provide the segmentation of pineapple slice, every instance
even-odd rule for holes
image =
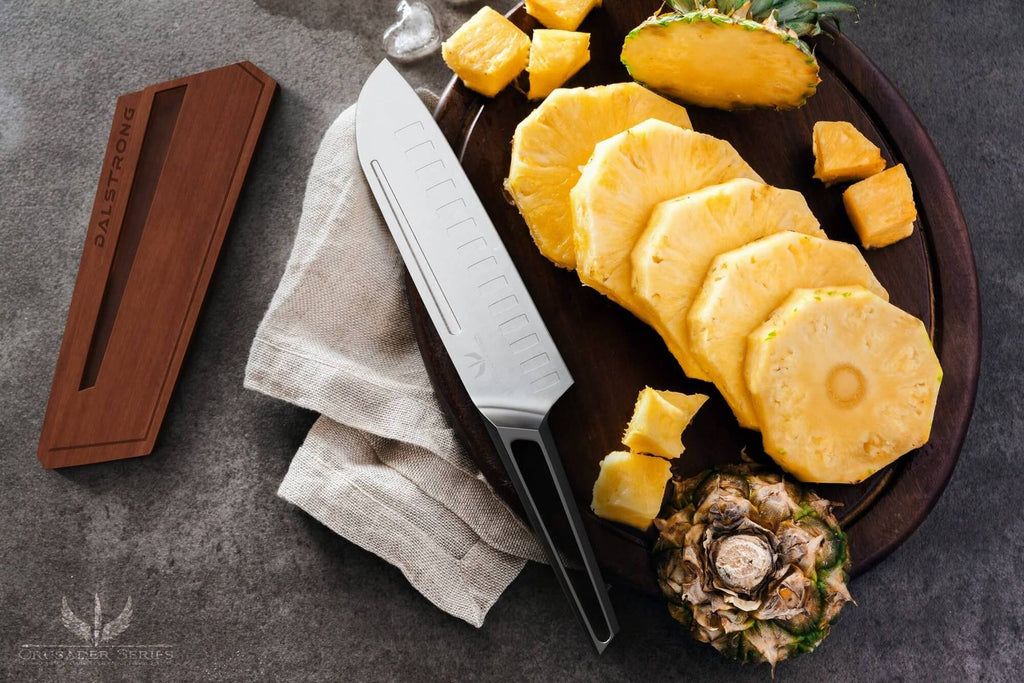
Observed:
[[[530,38],[505,17],[488,6],[484,6],[442,44],[442,58],[468,88],[491,98],[502,90],[526,67],[530,48]]]
[[[668,391],[659,391],[646,387],[639,394],[632,417],[623,438],[623,443],[633,451],[673,459],[678,457],[685,451],[681,441],[682,434],[696,413],[709,397],[700,394],[690,395]]]
[[[840,286],[863,286],[887,301],[888,296],[856,246],[784,230],[718,256],[714,261],[688,314],[688,328],[692,352],[728,402],[741,426],[755,430],[759,425],[743,378],[748,334],[766,319],[795,289]]]
[[[863,179],[883,171],[886,165],[879,148],[872,143],[849,122],[841,121],[818,121],[813,128],[813,148],[815,159],[815,177],[828,186],[835,183]]]
[[[601,0],[526,0],[525,4],[527,13],[535,18],[548,28],[570,31],[575,31],[593,8],[601,6]]]
[[[821,237],[825,237],[802,195],[794,191],[780,189],[747,179],[739,179],[706,188],[660,204],[654,211],[646,229],[636,244],[631,255],[634,291],[651,313],[654,323],[687,375],[696,379],[711,380],[690,352],[687,325],[687,313],[715,256],[767,235],[785,229]]]
[[[569,193],[580,177],[580,169],[590,157],[597,143],[650,118],[654,118],[688,129],[691,124],[685,109],[634,83],[620,83],[605,86],[556,90],[517,126],[513,139],[511,165],[505,187],[514,200],[542,254],[559,266],[572,269],[576,264]]]
[[[911,235],[917,215],[911,182],[902,163],[894,167],[851,186],[844,192],[843,198],[847,213],[862,243],[865,248],[878,248],[892,244]]]
[[[865,479],[909,451],[928,442],[942,371],[923,323],[861,287],[820,290],[797,290],[781,304],[767,321],[748,336],[746,378],[763,435],[765,451],[783,468],[805,482],[856,483]]]
[[[591,509],[598,517],[632,526],[642,531],[646,530],[660,511],[667,483],[671,475],[669,462],[660,458],[641,455],[634,452],[617,451],[608,454],[600,463],[600,470],[594,486]]]
[[[534,31],[527,69],[529,76],[528,99],[542,99],[564,83],[590,61],[589,42],[590,34],[550,29],[538,29]]]
[[[653,16],[628,34],[623,45],[621,60],[634,79],[655,90],[696,105],[726,109],[757,107],[792,108],[802,106],[815,92],[819,81],[819,65],[805,43],[777,26],[771,12],[764,23],[708,10],[684,13],[671,13]]]
[[[655,316],[633,292],[631,255],[634,245],[644,230],[655,206],[662,201],[735,178],[761,179],[728,142],[656,120],[649,120],[598,144],[570,195],[572,206],[578,274],[582,282],[611,298],[646,322],[655,324]]]

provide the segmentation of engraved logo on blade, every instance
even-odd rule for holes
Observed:
[[[464,354],[464,357],[470,360],[469,368],[476,370],[474,378],[478,378],[482,376],[486,370],[486,362],[482,356],[474,352]]]

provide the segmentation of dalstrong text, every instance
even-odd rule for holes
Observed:
[[[116,137],[113,144],[115,153],[103,176],[104,186],[102,195],[103,207],[98,211],[99,217],[93,237],[93,243],[98,247],[104,247],[106,238],[109,228],[115,201],[122,183],[122,165],[125,160],[124,154],[127,150],[129,140],[133,127],[133,121],[136,111],[133,107],[124,107],[121,113],[121,117]]]

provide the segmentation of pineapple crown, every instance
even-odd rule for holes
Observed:
[[[813,36],[822,33],[821,21],[832,20],[839,26],[839,15],[846,13],[858,14],[857,8],[852,4],[833,0],[665,0],[678,13],[701,11],[712,11],[738,19],[750,19],[795,36]]]

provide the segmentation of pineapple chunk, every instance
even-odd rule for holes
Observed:
[[[527,13],[535,18],[548,28],[570,31],[575,31],[593,8],[601,6],[601,0],[526,0],[525,4]]]
[[[593,489],[592,510],[598,517],[632,526],[642,531],[646,530],[660,511],[666,485],[671,475],[669,462],[660,458],[646,456],[631,452],[616,451],[608,454],[600,463],[600,470]]]
[[[886,165],[879,148],[872,143],[848,121],[818,121],[813,128],[813,148],[815,159],[815,177],[828,186],[835,183],[863,179],[883,171]]]
[[[576,263],[569,193],[580,177],[580,169],[590,157],[597,143],[650,118],[654,118],[688,129],[690,123],[686,110],[635,83],[620,83],[606,86],[556,90],[517,126],[513,139],[511,165],[505,187],[514,200],[542,254],[558,266],[573,269]]]
[[[611,298],[646,322],[654,324],[656,319],[633,292],[631,251],[641,235],[655,206],[662,201],[714,184],[737,178],[761,179],[728,142],[656,120],[649,120],[598,144],[571,193],[578,274],[582,282]]]
[[[442,46],[442,58],[467,87],[491,98],[502,90],[526,67],[530,48],[530,41],[527,35],[506,18],[491,8],[484,6],[454,33]]]
[[[887,301],[888,296],[856,246],[784,230],[716,257],[688,314],[688,326],[691,350],[728,402],[742,427],[756,429],[758,424],[744,378],[744,368],[748,335],[766,319],[795,289],[857,285],[865,287]]]
[[[795,291],[765,322],[747,337],[746,378],[763,436],[765,450],[779,465],[803,481],[831,483],[858,483],[928,440],[943,372],[923,323],[861,287]]]
[[[542,99],[568,80],[590,60],[589,44],[590,34],[550,29],[538,29],[534,31],[527,69],[529,76],[528,99]]]
[[[821,237],[825,237],[802,195],[794,191],[780,189],[747,179],[739,179],[702,189],[656,206],[646,229],[632,251],[633,290],[649,311],[655,325],[687,375],[696,379],[710,380],[690,350],[687,326],[687,314],[714,257],[756,239],[785,229]]]
[[[911,235],[917,215],[911,182],[902,163],[851,186],[842,194],[847,213],[862,243],[865,248],[878,248],[892,244]]]
[[[634,412],[623,438],[623,443],[633,451],[649,454],[671,459],[679,457],[685,451],[681,441],[682,434],[695,414],[708,398],[705,394],[689,395],[676,392],[655,390],[647,387],[640,392],[635,406]]]
[[[620,59],[634,79],[655,90],[696,105],[726,109],[757,107],[791,108],[802,106],[815,91],[819,82],[819,66],[810,50],[796,36],[765,24],[702,10],[683,14],[671,13],[652,16],[626,36]]]

